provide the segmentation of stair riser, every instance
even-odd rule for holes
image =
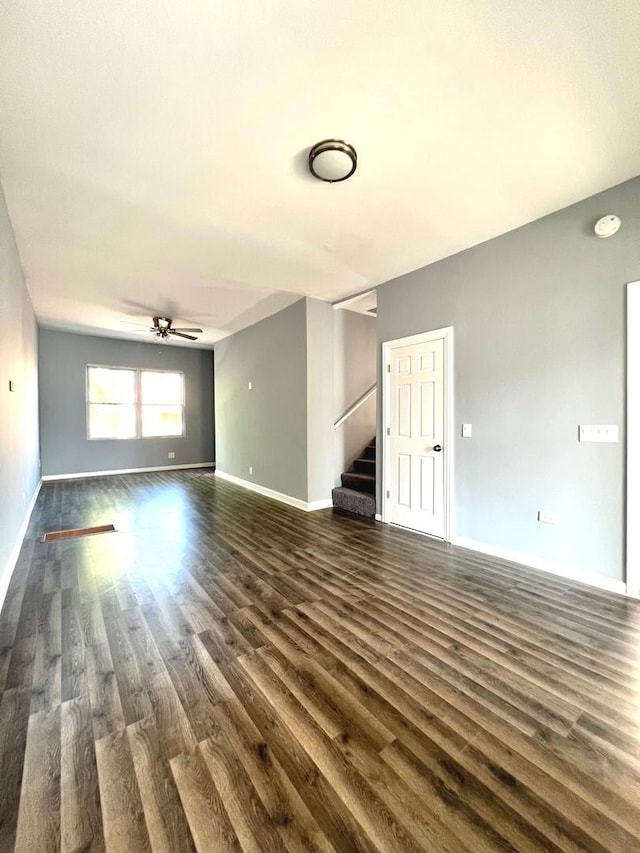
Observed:
[[[362,473],[371,475],[375,477],[376,471],[376,461],[371,459],[359,459],[354,461],[354,465],[353,465],[355,473]]]
[[[373,446],[368,446],[364,449],[363,456],[365,458],[375,460],[376,458],[376,449],[375,445],[371,445]]]
[[[337,508],[365,517],[372,518],[375,516],[375,498],[371,495],[349,491],[344,491],[339,488],[335,488],[332,493],[333,505]]]

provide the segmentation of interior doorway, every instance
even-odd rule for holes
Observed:
[[[383,346],[384,383],[383,388],[383,521],[402,526],[448,541],[452,535],[453,406],[453,327],[449,327],[387,342]]]

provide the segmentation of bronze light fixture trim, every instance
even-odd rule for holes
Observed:
[[[333,139],[328,139],[317,143],[310,149],[308,163],[309,169],[312,175],[320,180],[332,183],[346,180],[355,172],[357,165],[357,154],[353,146],[341,140]]]

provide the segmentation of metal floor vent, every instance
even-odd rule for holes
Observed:
[[[75,538],[109,532],[115,532],[115,528],[113,524],[107,524],[98,526],[81,528],[44,533],[40,541],[47,542]]]

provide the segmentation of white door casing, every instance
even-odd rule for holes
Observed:
[[[449,541],[452,535],[451,496],[453,390],[451,386],[453,329],[448,328],[384,343],[383,348],[384,389],[383,458],[383,521],[400,525]]]

